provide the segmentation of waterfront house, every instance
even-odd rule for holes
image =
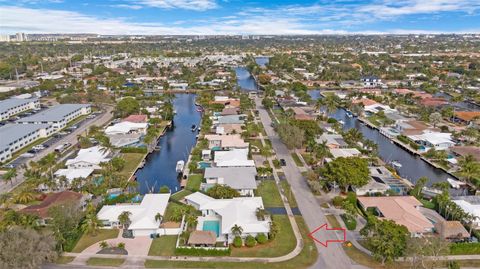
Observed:
[[[109,135],[128,134],[136,133],[140,134],[146,134],[148,126],[148,124],[146,123],[137,123],[126,121],[122,121],[106,128],[105,133],[108,137]]]
[[[469,125],[470,124],[475,122],[476,121],[480,122],[480,111],[456,111],[454,114],[454,121]]]
[[[422,149],[427,152],[430,148],[434,148],[436,150],[445,150],[455,145],[455,142],[453,142],[451,137],[451,133],[446,133],[432,132],[428,131],[421,134],[415,135],[409,135],[408,138],[423,147]]]
[[[205,139],[207,139],[209,144],[207,148],[217,150],[222,149],[245,148],[248,148],[249,144],[244,141],[239,134],[234,134],[230,135],[205,135]]]
[[[222,124],[216,127],[215,129],[215,133],[221,135],[236,134],[240,134],[244,131],[242,129],[243,123],[241,124]]]
[[[405,121],[397,121],[395,127],[396,130],[403,135],[407,135],[422,134],[425,130],[429,129],[429,126],[424,123],[420,121],[414,120],[407,120]]]
[[[50,208],[64,204],[72,203],[79,207],[83,207],[86,197],[79,193],[71,191],[60,191],[62,192],[50,193],[43,199],[41,203],[25,207],[20,211],[23,213],[35,215],[39,217],[38,223],[41,225],[47,225],[50,219],[49,212]]]
[[[477,218],[473,221],[473,228],[476,229],[480,229],[480,196],[454,196],[456,197],[452,197],[452,201],[456,203],[464,212],[472,215]]]
[[[148,117],[147,115],[139,114],[132,114],[134,115],[130,115],[122,120],[122,122],[140,123],[147,123],[148,119]]]
[[[472,155],[475,160],[479,162],[480,162],[480,147],[474,146],[455,146],[450,148],[450,151],[454,153],[456,157],[457,156],[460,157],[464,157],[470,155]]]
[[[215,125],[232,124],[244,124],[246,117],[246,115],[242,114],[240,115],[234,115],[220,116],[213,122]]]
[[[97,216],[100,221],[102,221],[104,228],[117,228],[121,227],[118,217],[124,212],[130,212],[130,223],[127,229],[133,232],[133,236],[148,236],[152,234],[176,234],[180,233],[181,228],[159,228],[163,220],[158,220],[154,217],[159,213],[163,217],[170,197],[170,193],[155,194],[149,193],[151,194],[145,194],[141,202],[142,203],[127,203],[112,205],[104,205],[98,213]]]
[[[97,169],[101,169],[100,164],[110,161],[111,152],[107,149],[103,147],[99,146],[96,146],[85,149],[80,149],[75,158],[67,160],[65,164],[69,169],[79,169],[86,168]]]
[[[385,194],[390,188],[388,185],[382,182],[376,180],[372,178],[366,185],[357,187],[352,186],[353,191],[355,192],[357,196],[368,196],[372,195]]]
[[[230,187],[238,191],[241,196],[254,196],[254,192],[257,188],[256,177],[257,173],[256,168],[251,166],[249,167],[216,167],[206,168],[204,173],[205,183],[202,183],[201,190],[206,191],[216,184],[225,185]]]
[[[435,226],[419,211],[419,207],[421,207],[422,203],[412,196],[389,196],[387,197],[358,197],[359,204],[364,211],[373,210],[379,219],[385,219],[394,221],[397,224],[405,226],[411,234],[413,236],[420,236],[426,233],[431,233]]]
[[[348,145],[343,138],[343,136],[338,134],[327,134],[325,133],[315,139],[315,142],[320,144],[325,142],[327,146],[331,149],[336,148],[346,148],[349,146]]]
[[[250,167],[248,166],[254,167],[255,165],[254,161],[248,159],[248,148],[243,149],[234,149],[226,151],[214,151],[214,165],[217,167]]]
[[[340,157],[356,157],[361,155],[361,153],[358,149],[354,148],[330,148],[329,150],[333,158],[334,159]]]
[[[229,199],[215,199],[199,192],[196,192],[185,197],[186,203],[195,207],[196,209],[201,211],[201,215],[198,219],[197,230],[207,231],[211,231],[215,233],[217,242],[224,242],[231,243],[234,238],[232,231],[233,226],[238,226],[242,228],[241,237],[245,239],[248,235],[255,236],[261,233],[267,235],[270,230],[270,219],[268,215],[261,218],[257,217],[257,209],[264,209],[263,201],[261,197],[240,197]]]

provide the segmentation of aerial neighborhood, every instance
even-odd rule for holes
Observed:
[[[106,36],[85,34],[41,35],[21,33],[0,43],[0,198],[0,242],[14,242],[0,245],[0,268],[110,267],[141,268],[412,268],[475,268],[480,266],[480,40],[479,34],[451,35],[254,36],[244,35],[206,36]]]

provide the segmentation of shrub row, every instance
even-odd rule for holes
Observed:
[[[175,251],[175,255],[196,256],[229,256],[231,252],[230,248],[226,249],[227,250],[219,249],[213,249],[193,248],[176,248]]]

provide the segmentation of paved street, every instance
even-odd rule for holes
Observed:
[[[33,157],[28,160],[28,162],[33,161],[38,161],[49,153],[53,152],[56,147],[65,143],[70,143],[74,146],[77,142],[77,136],[81,134],[87,130],[90,126],[95,125],[101,126],[111,120],[112,116],[113,107],[108,106],[103,113],[92,119],[88,119],[72,132],[61,139],[57,140],[47,148],[39,152]],[[3,181],[0,182],[0,194],[10,191],[23,182],[24,178],[23,177],[24,170],[20,168],[17,168],[17,172],[18,176],[11,184]]]
[[[303,178],[299,169],[290,155],[291,153],[281,141],[271,126],[272,121],[266,111],[261,104],[261,99],[255,99],[256,107],[259,111],[259,115],[263,125],[275,151],[278,158],[286,160],[286,164],[283,168],[286,177],[291,187],[297,202],[298,206],[307,225],[311,231],[324,224],[327,223],[325,216],[317,200],[311,192],[306,182]],[[320,257],[312,268],[334,268],[338,269],[349,268],[364,268],[363,266],[353,265],[349,258],[344,251],[340,243],[330,243],[327,248],[317,243],[317,249]],[[319,237],[324,240],[328,238],[323,237]]]

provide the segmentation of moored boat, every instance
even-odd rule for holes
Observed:
[[[185,163],[183,160],[179,160],[176,165],[176,172],[179,173],[183,172],[184,167]]]

